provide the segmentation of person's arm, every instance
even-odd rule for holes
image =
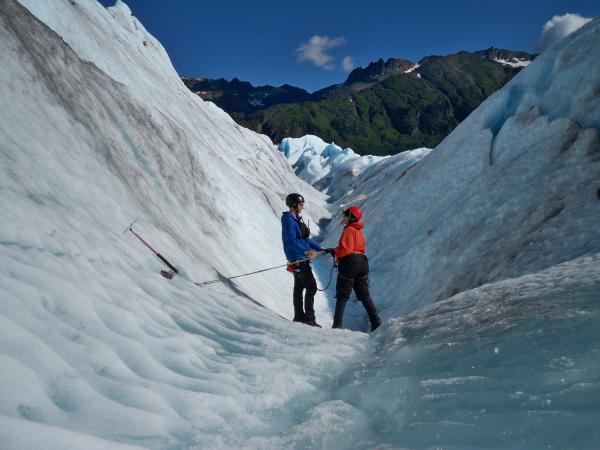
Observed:
[[[314,241],[308,238],[305,240],[306,242],[312,250],[319,251],[323,250],[322,249],[320,245]]]
[[[354,242],[355,240],[354,233],[351,228],[347,227],[344,230],[340,238],[339,244],[335,251],[335,255],[337,260],[349,255],[354,251]]]
[[[291,255],[292,249],[292,244],[290,234],[290,229],[288,221],[284,216],[281,220],[282,230],[282,241],[285,255],[288,260],[289,261],[293,259]]]
[[[284,249],[286,249],[286,256],[289,260],[294,259],[291,255],[293,254],[300,255],[304,255],[306,251],[310,250],[309,245],[302,239],[298,239],[296,233],[296,225],[292,219],[283,218],[282,223],[282,237],[284,245]]]

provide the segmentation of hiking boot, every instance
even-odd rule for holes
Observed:
[[[295,315],[293,319],[293,322],[296,322],[305,323],[305,319],[303,315],[301,316],[297,316]]]
[[[371,332],[373,332],[378,328],[381,326],[382,322],[380,319],[377,319],[377,320],[371,323]]]
[[[304,323],[313,327],[316,327],[321,328],[323,327],[314,320],[310,320],[312,321],[307,321]]]

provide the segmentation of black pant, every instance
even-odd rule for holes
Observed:
[[[298,264],[293,273],[294,277],[293,303],[294,305],[294,321],[310,322],[315,321],[314,301],[314,297],[317,291],[317,285],[311,267],[310,263],[307,261]],[[304,307],[303,304],[303,291],[306,290],[304,297]]]
[[[358,299],[363,305],[368,315],[372,325],[381,323],[374,304],[370,296],[368,285],[368,280],[369,266],[367,256],[360,254],[352,254],[343,258],[339,261],[337,282],[336,285],[336,305],[334,317],[333,328],[342,328],[343,316],[346,304],[353,289]]]

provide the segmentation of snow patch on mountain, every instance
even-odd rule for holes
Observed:
[[[492,60],[501,64],[506,65],[512,67],[525,67],[531,63],[531,60],[523,59],[518,59],[514,58],[510,60],[507,60],[499,58],[492,59]]]

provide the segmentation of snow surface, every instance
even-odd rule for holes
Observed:
[[[0,1],[0,98],[7,107],[0,109],[0,396],[0,443],[7,449],[138,448],[163,449],[228,448],[522,448],[599,448],[600,379],[598,330],[600,281],[598,100],[600,23],[597,19],[545,53],[484,104],[435,150],[396,155],[368,166],[330,208],[356,202],[365,208],[373,297],[387,321],[373,336],[346,330],[316,329],[282,319],[291,313],[291,278],[284,269],[199,289],[192,283],[281,263],[279,216],[288,191],[303,192],[313,222],[329,217],[323,195],[299,179],[268,138],[238,127],[223,111],[184,89],[162,48],[121,4],[106,10],[93,1],[23,1],[52,31],[13,0]],[[135,218],[137,230],[184,273],[169,282],[156,273],[163,268],[131,234],[121,232]],[[331,291],[317,298],[317,320],[330,326]],[[364,313],[352,302],[345,324],[364,330]],[[316,263],[323,286],[330,263],[323,258]],[[333,243],[341,231],[335,223],[322,232]]]

